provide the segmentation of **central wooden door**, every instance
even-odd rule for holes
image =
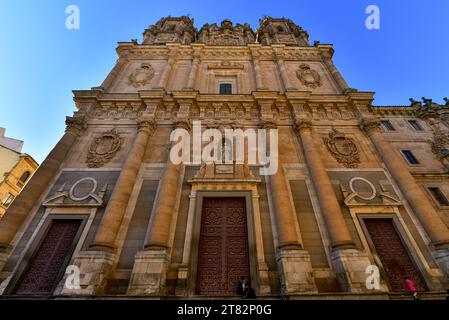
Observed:
[[[418,291],[426,291],[427,289],[425,284],[413,263],[393,224],[393,219],[363,219],[376,251],[381,261],[388,279],[390,290],[396,292],[406,291],[406,289],[404,277],[408,276],[415,284]]]
[[[74,219],[58,219],[53,221],[45,237],[29,265],[25,273],[16,287],[14,293],[20,295],[51,295],[65,268],[66,263],[73,247],[74,240],[81,224],[82,220]]]
[[[235,295],[238,281],[241,276],[245,276],[248,282],[250,278],[248,251],[248,239],[245,198],[235,197],[209,197],[203,199],[202,215],[197,268],[196,291],[197,295],[214,296],[226,296]]]

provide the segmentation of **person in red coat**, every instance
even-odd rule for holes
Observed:
[[[414,300],[418,300],[418,296],[416,287],[414,283],[409,277],[405,277],[404,279],[405,285],[409,293],[410,292],[412,295]]]

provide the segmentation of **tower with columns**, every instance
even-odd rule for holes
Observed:
[[[289,19],[264,17],[256,31],[246,24],[234,24],[228,20],[195,28],[193,19],[184,16],[163,18],[145,30],[142,41],[118,42],[116,64],[100,86],[73,92],[77,111],[66,120],[66,132],[0,221],[0,294],[24,296],[84,296],[181,298],[234,296],[238,280],[244,275],[259,297],[274,298],[397,298],[404,289],[403,277],[411,277],[424,297],[442,297],[449,284],[449,161],[449,102],[440,104],[425,98],[420,102],[411,99],[411,106],[373,106],[374,93],[350,88],[334,64],[332,44],[309,43],[308,33]],[[176,142],[169,137],[177,129],[192,135],[195,121],[201,121],[201,132],[212,129],[224,134],[226,129],[277,130],[278,141],[276,173],[267,175],[260,174],[260,165],[244,162],[173,162],[170,153]],[[73,276],[79,276],[79,287],[70,286]]]

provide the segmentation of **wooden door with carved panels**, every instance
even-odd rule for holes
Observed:
[[[248,251],[248,237],[245,198],[233,197],[209,197],[203,199],[202,215],[197,268],[196,291],[197,295],[214,296],[229,296],[236,295],[236,290],[238,282],[241,276],[245,276],[248,281],[250,280],[250,271]]]
[[[407,291],[404,277],[408,276],[415,284],[418,291],[426,291],[427,288],[419,272],[416,268],[411,259],[408,252],[394,226],[392,218],[374,218],[372,219],[363,219],[376,252],[380,259],[387,277],[388,283],[391,291],[396,292]]]
[[[64,264],[71,253],[75,238],[77,234],[82,221],[81,219],[54,219],[44,239],[37,250],[15,289],[13,294],[22,295],[50,295],[54,289],[57,282],[65,267]]]

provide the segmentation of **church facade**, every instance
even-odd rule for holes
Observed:
[[[144,32],[143,41],[120,42],[117,48],[118,61],[101,86],[73,92],[77,111],[67,119],[65,133],[0,221],[0,294],[4,296],[193,298],[234,297],[238,280],[244,276],[259,298],[393,298],[405,291],[404,277],[410,277],[423,295],[442,297],[449,284],[449,101],[439,104],[423,97],[423,102],[412,100],[410,106],[373,106],[374,93],[350,88],[333,63],[333,45],[309,42],[307,33],[287,18],[262,18],[258,29],[224,20],[221,24],[206,24],[199,30],[194,27],[193,20],[184,16],[163,18]],[[224,134],[229,129],[245,133],[249,144],[251,132],[276,132],[277,147],[269,150],[275,157],[277,171],[263,174],[264,164],[249,162],[251,148],[244,148],[244,160],[227,162],[195,160],[175,162],[171,156],[176,143],[172,132],[194,133],[195,125],[201,136],[205,131]],[[189,156],[196,151],[192,144],[187,152]],[[208,144],[202,139],[200,149]]]

